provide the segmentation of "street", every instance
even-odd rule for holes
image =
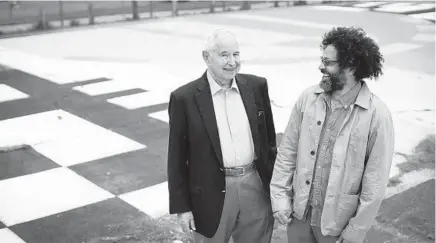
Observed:
[[[318,83],[322,75],[318,69],[321,36],[334,26],[348,25],[360,26],[378,42],[385,59],[383,76],[377,81],[368,81],[369,88],[388,105],[395,123],[396,145],[391,177],[398,177],[401,182],[388,188],[386,203],[391,204],[394,197],[403,203],[394,210],[403,211],[407,209],[405,198],[414,198],[420,190],[413,191],[415,186],[424,186],[434,195],[434,167],[403,173],[400,165],[415,152],[415,147],[429,135],[434,135],[435,99],[435,24],[428,21],[405,15],[365,11],[365,8],[317,6],[303,6],[291,8],[265,9],[112,24],[67,30],[46,34],[5,39],[0,40],[0,135],[0,233],[0,242],[10,243],[117,242],[138,242],[134,239],[120,238],[119,235],[134,235],[141,231],[141,222],[168,216],[168,197],[166,179],[166,165],[168,137],[168,102],[170,92],[179,86],[200,77],[206,69],[201,54],[208,34],[217,28],[225,28],[234,32],[240,40],[242,65],[241,72],[267,77],[276,130],[279,138],[287,123],[292,107],[298,96],[309,85]],[[421,211],[433,210],[429,220],[434,222],[434,201],[421,201]],[[377,235],[372,242],[391,242],[392,238],[381,238]],[[381,214],[392,217],[387,206],[383,206]],[[416,242],[427,242],[417,236]]]

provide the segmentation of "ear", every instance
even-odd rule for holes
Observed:
[[[209,56],[210,54],[206,51],[202,51],[203,60],[204,60],[206,64],[209,64]]]

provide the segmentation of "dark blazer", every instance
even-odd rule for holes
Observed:
[[[168,157],[168,178],[170,214],[192,211],[195,222],[197,232],[209,238],[213,237],[219,225],[222,212],[225,194],[225,179],[223,161],[217,125],[209,83],[205,72],[201,78],[182,86],[171,93],[169,105],[169,134]],[[252,75],[242,74],[236,74],[236,80],[247,114],[250,125],[257,159],[255,162],[257,170],[263,183],[264,189],[268,192],[276,155],[276,137],[266,79]]]

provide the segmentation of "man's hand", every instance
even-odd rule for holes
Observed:
[[[282,210],[274,213],[274,218],[280,223],[284,225],[286,225],[290,223],[292,219],[291,216],[292,211],[290,210]]]
[[[184,232],[188,234],[192,232],[191,230],[196,230],[192,213],[190,212],[185,212],[187,213],[182,213],[178,214],[178,219],[183,231]]]

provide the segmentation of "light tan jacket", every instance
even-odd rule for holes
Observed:
[[[332,163],[323,211],[321,219],[321,230],[324,235],[338,236],[342,234],[345,240],[354,243],[362,243],[366,234],[373,224],[386,190],[394,151],[394,134],[392,118],[387,106],[377,96],[373,95],[364,81],[362,87],[354,104],[348,109],[348,113],[341,127],[333,150]],[[274,212],[281,210],[291,210],[293,217],[301,220],[307,205],[312,179],[317,149],[322,126],[318,121],[324,122],[326,113],[326,107],[320,96],[323,91],[318,84],[305,90],[294,106],[277,155],[271,185],[271,199]]]

